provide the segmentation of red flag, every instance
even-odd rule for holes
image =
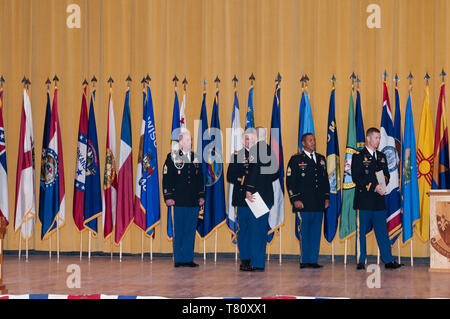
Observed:
[[[75,224],[79,232],[84,231],[84,210],[85,188],[86,171],[87,149],[88,120],[87,103],[87,86],[83,85],[83,90],[81,107],[79,124],[78,141],[77,154],[75,178],[74,185],[75,183],[73,202],[73,215]]]
[[[132,178],[133,174],[132,161],[132,146],[131,123],[129,104],[129,89],[126,93],[124,108],[122,121],[121,136],[119,162],[118,187],[117,210],[116,217],[115,243],[119,244],[125,235],[134,218],[133,201],[133,182]]]

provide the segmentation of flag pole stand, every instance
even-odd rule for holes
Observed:
[[[27,235],[26,242],[26,262],[28,262],[28,254],[29,244],[28,237]],[[25,227],[25,231],[28,236],[28,222],[26,219]]]
[[[331,255],[332,257],[331,256],[332,260],[332,264],[334,264],[334,240],[331,244]]]
[[[401,263],[401,259],[400,246],[400,235],[397,241],[398,258],[398,262],[399,264]]]
[[[413,247],[412,238],[410,241],[410,257],[411,267],[415,266],[413,264]]]
[[[279,263],[281,266],[282,262],[282,237],[281,226],[279,229],[279,240],[280,238],[279,243]]]
[[[82,243],[83,235],[83,231],[81,231],[80,234],[80,262],[82,259]]]
[[[141,235],[141,261],[143,261],[144,255],[144,232],[142,232]]]
[[[153,236],[151,236],[150,239],[150,260],[152,263],[153,257]]]
[[[215,245],[214,250],[215,248],[214,255],[214,263],[218,262],[217,261],[217,228],[215,231]]]
[[[203,254],[204,264],[206,264],[206,239],[203,239]]]
[[[21,252],[22,248],[21,250],[22,244],[22,239],[20,233],[21,235],[21,231],[19,234],[19,248],[18,257],[20,261],[21,257]]]
[[[90,262],[91,256],[91,240],[92,234],[90,229],[89,232],[89,236],[88,251],[88,259]]]
[[[57,235],[57,263],[59,263],[59,255],[60,251],[59,238],[59,227],[58,222],[59,222],[57,218],[57,231],[56,229]]]
[[[345,239],[344,255],[344,265],[348,264],[347,263],[347,239]]]

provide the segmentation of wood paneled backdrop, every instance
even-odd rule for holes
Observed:
[[[187,112],[188,128],[192,131],[200,113],[203,79],[207,80],[207,109],[211,116],[215,76],[220,76],[220,117],[222,128],[230,127],[233,97],[232,79],[235,74],[239,78],[238,89],[242,123],[244,124],[250,73],[255,73],[255,120],[257,125],[269,126],[275,77],[278,72],[282,75],[281,90],[282,131],[285,163],[297,148],[298,113],[301,93],[300,76],[305,73],[310,77],[309,88],[319,153],[326,154],[326,131],[331,75],[336,75],[336,115],[342,163],[346,139],[348,100],[351,87],[350,74],[354,71],[361,79],[360,87],[365,128],[380,125],[382,102],[382,73],[386,70],[389,75],[389,92],[393,104],[393,74],[398,73],[400,77],[401,111],[404,116],[408,89],[407,74],[413,72],[413,110],[417,136],[424,94],[424,74],[430,73],[430,104],[435,117],[440,83],[439,72],[449,67],[450,26],[446,19],[450,14],[450,4],[445,0],[313,0],[309,1],[279,0],[153,0],[0,0],[0,73],[6,78],[4,99],[11,224],[6,237],[5,250],[17,250],[19,238],[13,229],[15,185],[22,91],[21,79],[25,75],[31,79],[30,95],[32,104],[36,157],[36,167],[40,167],[40,159],[46,98],[45,80],[57,74],[60,79],[59,108],[62,130],[66,191],[66,224],[61,230],[61,251],[78,251],[80,236],[73,223],[72,204],[78,125],[81,103],[81,83],[86,78],[97,77],[96,117],[102,170],[104,166],[108,89],[107,79],[112,76],[114,80],[114,104],[118,141],[120,133],[126,78],[130,74],[132,78],[131,97],[134,171],[136,167],[142,106],[140,79],[149,72],[151,77],[160,169],[168,151],[173,102],[173,75],[188,79]],[[298,254],[298,243],[294,235],[294,216],[290,211],[290,203],[286,197],[285,224],[282,229],[282,254]],[[166,238],[166,207],[162,204],[162,221],[153,244],[153,252],[170,253],[173,245]],[[139,253],[141,249],[141,232],[133,225],[123,241],[123,252]],[[81,28],[67,28],[67,6],[73,3],[79,5],[81,12]],[[371,13],[365,10],[372,3],[380,5],[381,28],[368,28],[366,21]],[[235,252],[225,225],[218,232],[218,252]],[[40,241],[41,224],[37,220],[30,249],[48,250],[48,241]],[[428,243],[423,243],[414,235],[414,255],[420,257],[429,256]],[[92,241],[92,250],[110,252],[110,243],[100,235]],[[322,238],[320,254],[331,254],[331,245]],[[335,241],[335,254],[344,254],[344,243],[337,237]],[[376,242],[372,234],[368,244],[368,254],[376,254]],[[275,236],[270,253],[279,253],[279,237]],[[205,243],[208,253],[214,250],[214,237]],[[410,249],[408,245],[401,248],[401,255],[409,256]],[[203,243],[196,239],[196,251],[203,252]],[[349,253],[354,254],[354,240],[349,241]],[[147,238],[144,251],[150,251]],[[88,236],[83,236],[85,251]],[[56,247],[54,234],[52,248]],[[398,254],[395,245],[392,253]]]

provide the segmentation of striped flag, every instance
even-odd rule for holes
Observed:
[[[276,157],[278,162],[278,170],[277,172],[278,178],[272,182],[274,195],[274,204],[270,210],[268,219],[269,229],[268,242],[271,242],[275,231],[283,225],[285,216],[284,211],[284,165],[283,150],[281,130],[281,89],[277,80],[274,94],[271,120],[270,143],[271,150]]]
[[[387,185],[385,198],[387,214],[387,228],[390,241],[393,244],[401,231],[402,224],[401,223],[401,198],[399,188],[399,180],[398,157],[394,135],[394,128],[392,119],[392,115],[386,81],[383,81],[383,104],[381,124],[381,136],[379,148],[386,156],[388,169],[390,174],[390,179]]]
[[[115,231],[115,243],[119,245],[133,221],[134,216],[133,203],[133,189],[132,146],[131,123],[130,107],[129,106],[130,92],[129,87],[126,92],[123,112],[121,132],[121,137],[119,158],[118,179],[118,191]]]
[[[420,219],[416,227],[416,232],[423,241],[429,240],[429,225],[430,199],[427,193],[430,191],[432,183],[434,147],[434,129],[429,100],[429,87],[425,86],[425,96],[423,104],[418,136],[417,153],[418,185],[419,189],[420,209]]]
[[[404,135],[402,153],[402,167],[403,167],[401,179],[402,184],[401,191],[403,198],[402,206],[403,210],[402,218],[403,232],[403,244],[413,237],[414,226],[418,221],[420,217],[419,191],[417,173],[416,146],[411,99],[411,90],[410,88],[405,116]]]
[[[353,94],[353,88],[350,95],[350,98],[348,116],[347,138],[346,147],[344,169],[341,215],[339,227],[339,235],[341,239],[347,239],[353,236],[356,232],[356,210],[353,208],[355,191],[355,184],[352,179],[351,171],[352,157],[357,151],[356,128]]]
[[[86,176],[87,154],[88,117],[87,106],[87,85],[83,84],[82,100],[79,123],[78,138],[77,152],[76,167],[74,183],[73,210],[73,214],[74,222],[78,231],[84,231],[84,209],[86,185]]]
[[[230,153],[228,154],[228,158],[232,158],[237,152],[243,148],[242,141],[242,130],[240,122],[239,102],[238,99],[237,91],[235,88],[234,95],[233,110],[232,115],[231,134]],[[233,183],[228,183],[227,200],[227,225],[232,234],[232,241],[235,242],[235,240],[237,229],[237,218],[235,208],[232,204],[232,201],[234,185]]]
[[[27,90],[24,88],[19,141],[19,148],[17,162],[16,188],[15,205],[15,231],[21,230],[22,238],[29,239],[32,235],[34,227],[36,215],[35,175],[34,156],[34,141],[32,115],[31,104]]]
[[[60,228],[65,222],[65,191],[64,174],[63,159],[61,135],[58,115],[57,94],[57,88],[55,88],[48,135],[48,143],[43,156],[44,161],[41,167],[41,185],[43,182],[43,193],[40,211],[39,215],[42,225],[41,239],[46,239],[57,227]]]
[[[149,236],[153,235],[155,227],[160,223],[160,202],[159,185],[156,136],[152,97],[150,87],[146,86],[146,93],[144,98],[145,102],[141,132],[141,136],[136,180],[135,203],[135,223]]]
[[[443,82],[441,85],[436,120],[435,134],[434,153],[434,160],[432,180],[432,189],[446,189],[450,188],[449,154],[448,141],[448,133],[446,121],[445,96],[445,85]]]
[[[324,219],[324,236],[328,242],[332,242],[336,234],[341,207],[341,181],[340,166],[339,147],[337,127],[335,117],[335,89],[333,88],[331,92],[328,117],[327,134],[327,170],[330,187],[330,196],[329,207],[325,210]]]
[[[106,148],[104,172],[103,191],[102,204],[103,212],[102,219],[104,235],[105,240],[112,234],[114,228],[116,215],[117,193],[117,188],[118,184],[117,180],[116,165],[117,154],[116,149],[116,132],[114,111],[112,93],[112,88],[110,88],[108,103],[107,133],[106,136]]]
[[[6,149],[5,128],[4,130],[3,113],[4,106],[3,103],[3,88],[0,88],[0,217],[2,216],[6,218],[6,223],[9,224],[9,208],[8,185],[7,166]]]

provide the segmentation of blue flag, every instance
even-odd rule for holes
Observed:
[[[332,242],[336,234],[341,207],[341,181],[340,166],[339,147],[337,127],[335,117],[335,89],[333,88],[331,92],[328,117],[327,134],[327,170],[330,187],[330,198],[329,207],[325,210],[324,219],[324,236],[328,242]]]
[[[245,129],[250,128],[254,128],[255,126],[254,119],[253,100],[253,86],[251,86],[250,90],[249,88],[248,101],[248,106],[247,110],[246,119]]]
[[[300,105],[299,116],[298,140],[298,149],[301,150],[303,149],[301,142],[301,137],[306,133],[310,133],[315,135],[314,128],[312,113],[309,97],[307,90],[305,89],[302,93]]]
[[[91,97],[90,103],[88,125],[87,148],[86,170],[85,189],[84,216],[84,225],[93,232],[94,238],[97,233],[97,217],[101,215],[102,211],[102,197],[101,190],[99,158],[97,133],[94,108],[95,94],[95,90],[94,90]]]
[[[278,81],[275,88],[273,103],[271,123],[270,142],[270,146],[271,150],[278,160],[278,179],[273,181],[274,203],[270,210],[268,219],[269,229],[268,242],[272,241],[275,230],[279,228],[284,222],[284,164],[282,140],[281,129],[281,90]]]
[[[213,231],[226,222],[226,216],[225,193],[224,185],[223,164],[222,139],[220,128],[219,111],[219,90],[217,90],[214,100],[210,127],[209,132],[210,142],[203,151],[202,166],[206,165],[205,186],[206,196],[205,200],[203,217],[198,224],[197,231],[201,239],[205,239],[211,235]],[[205,171],[205,166],[202,170]]]
[[[177,151],[179,147],[178,144],[178,139],[180,131],[180,117],[179,102],[176,87],[175,89],[174,94],[174,98],[173,115],[172,119],[171,142],[171,151],[173,152]],[[167,211],[167,236],[171,241],[173,238],[173,230],[172,211],[172,207],[170,206]]]
[[[41,240],[43,239],[46,233],[56,228],[56,224],[53,224],[50,229],[53,219],[45,213],[44,204],[45,200],[46,188],[45,179],[46,181],[45,172],[46,160],[47,156],[47,152],[49,141],[49,135],[51,115],[50,97],[50,93],[47,91],[47,100],[45,117],[43,138],[42,145],[41,166],[40,183],[39,206],[39,218],[42,225],[41,234]]]
[[[301,138],[304,134],[309,133],[315,135],[314,126],[311,107],[309,100],[309,96],[307,90],[303,90],[300,104],[299,117],[298,140],[298,149],[301,150],[303,149],[301,142]],[[300,227],[300,221],[297,214],[295,214],[295,235],[298,240],[300,240],[300,235],[299,231]]]
[[[356,106],[355,104],[356,112],[355,118],[356,122],[356,137],[357,147],[358,151],[359,151],[365,147],[365,132],[364,128],[362,112],[361,105],[361,99],[359,89],[357,89],[356,94],[357,94],[356,99]]]
[[[403,244],[413,237],[414,224],[419,221],[420,217],[419,191],[418,184],[418,179],[416,153],[416,147],[411,98],[411,91],[410,89],[408,98],[405,116],[404,137],[402,151],[402,163],[401,190],[403,198],[403,202],[402,206],[403,210],[402,218],[403,230]]]
[[[145,209],[146,219],[146,233],[148,236],[152,235],[155,227],[160,221],[160,204],[159,185],[158,172],[157,149],[156,133],[155,128],[153,105],[151,91],[149,86],[147,86],[146,111],[144,119],[146,121],[143,146],[142,163],[141,196],[141,206]]]

